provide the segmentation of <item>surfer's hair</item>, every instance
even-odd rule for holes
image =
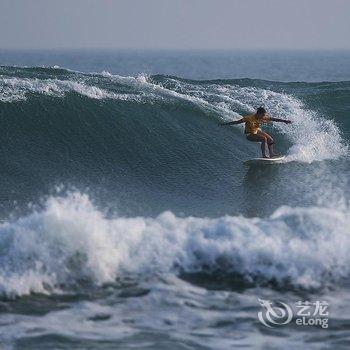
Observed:
[[[266,113],[266,109],[263,107],[259,107],[258,109],[257,107],[257,112],[255,112],[259,115],[264,115]]]

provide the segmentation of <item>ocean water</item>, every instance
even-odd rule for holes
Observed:
[[[350,345],[350,255],[349,164],[350,52],[326,52],[124,51],[0,51],[0,118],[0,172],[0,348],[7,349],[292,349],[303,347],[314,349],[347,349]],[[290,119],[294,123],[268,125],[265,129],[275,137],[277,150],[287,157],[279,164],[246,166],[243,161],[259,155],[259,145],[245,141],[242,126],[220,127],[219,122],[236,119],[263,104],[272,116]],[[298,301],[325,301],[329,304],[328,327],[296,324]],[[294,311],[292,322],[267,327],[259,321],[258,313],[263,311],[259,299],[287,303]]]

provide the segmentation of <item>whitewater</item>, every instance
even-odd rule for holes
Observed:
[[[348,211],[343,212],[324,208],[297,208],[281,207],[267,219],[224,216],[216,219],[188,217],[178,218],[170,212],[165,212],[154,218],[137,217],[133,218],[122,217],[109,219],[93,206],[88,196],[71,192],[67,197],[49,198],[43,211],[33,213],[14,222],[7,222],[0,225],[2,255],[0,261],[0,291],[4,296],[13,297],[34,293],[58,293],[87,281],[93,285],[99,285],[132,276],[136,279],[161,274],[173,274],[206,272],[208,276],[220,274],[224,278],[232,275],[241,278],[242,284],[256,282],[263,284],[274,282],[278,286],[301,287],[305,289],[324,288],[350,276],[348,248],[350,241],[348,230],[350,217]]]

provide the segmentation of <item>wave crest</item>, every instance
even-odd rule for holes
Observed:
[[[269,84],[254,80],[242,81],[190,81],[174,77],[158,76],[149,77],[144,75],[136,77],[125,77],[104,72],[100,74],[88,74],[54,69],[38,70],[18,69],[13,72],[13,67],[2,68],[3,72],[0,78],[0,102],[16,102],[25,100],[32,94],[39,94],[56,97],[64,98],[69,91],[88,98],[100,100],[111,99],[116,104],[126,101],[134,102],[132,111],[127,106],[125,112],[144,115],[144,104],[154,105],[155,101],[164,105],[155,104],[153,113],[166,114],[174,113],[163,104],[174,104],[179,108],[186,104],[186,108],[182,112],[189,115],[193,113],[193,106],[201,113],[197,116],[211,117],[227,120],[237,119],[243,114],[253,112],[257,106],[264,105],[272,116],[285,118],[293,120],[293,125],[274,124],[273,134],[278,134],[283,140],[287,140],[288,146],[286,161],[310,162],[331,159],[336,159],[346,154],[348,150],[337,125],[334,121],[309,108],[298,98],[291,93],[282,92],[278,83],[269,82]],[[176,115],[170,116],[174,119],[180,118]],[[248,148],[255,147],[249,143]],[[123,105],[120,113],[124,113]],[[139,122],[144,123],[144,119]]]

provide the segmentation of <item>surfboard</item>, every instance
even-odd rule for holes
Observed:
[[[286,157],[283,155],[279,156],[270,158],[256,158],[250,159],[245,161],[244,164],[248,165],[261,163],[262,164],[268,164],[277,163],[283,160]]]

